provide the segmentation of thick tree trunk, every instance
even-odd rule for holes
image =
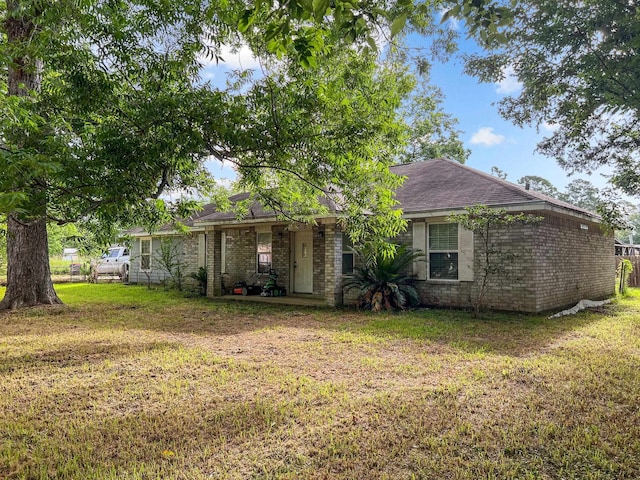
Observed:
[[[14,187],[14,191],[23,191],[29,193],[29,201],[20,207],[28,212],[25,216],[10,212],[7,218],[7,288],[4,299],[0,303],[0,310],[13,309],[29,306],[58,304],[62,303],[55,293],[51,279],[48,252],[48,240],[46,228],[46,193],[41,186],[47,182],[34,181],[26,184],[17,183]],[[40,90],[42,76],[42,61],[30,53],[28,46],[37,29],[33,18],[24,15],[26,11],[18,0],[9,0],[5,3],[8,11],[3,24],[8,43],[17,47],[15,56],[11,61],[8,70],[8,96],[24,97]]]
[[[4,299],[0,303],[0,310],[15,309],[22,307],[46,304],[62,304],[55,291],[51,279],[48,252],[48,242],[45,218],[23,222],[10,215],[8,219],[7,230],[7,288]]]

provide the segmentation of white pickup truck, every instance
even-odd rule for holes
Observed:
[[[108,249],[97,262],[96,267],[96,275],[99,276],[106,275],[119,276],[123,281],[127,281],[129,275],[130,257],[129,248],[122,246],[113,246]]]

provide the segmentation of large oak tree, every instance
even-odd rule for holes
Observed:
[[[398,157],[407,139],[407,128],[397,112],[414,85],[410,72],[396,62],[381,62],[375,51],[377,35],[396,35],[412,13],[421,29],[428,23],[431,1],[416,10],[410,1],[386,2],[321,1],[248,3],[231,0],[182,0],[170,2],[150,0],[9,0],[1,4],[0,87],[5,98],[0,109],[0,213],[7,214],[8,287],[0,309],[59,302],[49,276],[46,223],[82,219],[99,228],[133,220],[153,226],[171,215],[186,215],[193,201],[171,206],[161,198],[169,191],[192,191],[212,187],[203,162],[212,157],[235,164],[244,187],[279,213],[302,220],[323,209],[327,198],[349,215],[355,234],[395,235],[403,225],[390,191],[401,181],[389,173],[388,165]],[[256,78],[240,72],[227,89],[215,88],[199,79],[202,58],[220,59],[223,45],[248,44],[263,61],[263,76]]]

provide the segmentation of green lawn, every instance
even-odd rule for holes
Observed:
[[[174,293],[116,284],[69,284],[56,287],[66,307],[33,309],[0,315],[0,478],[123,479],[223,479],[227,478],[338,479],[401,478],[494,479],[619,479],[640,477],[640,290],[601,310],[553,320],[539,316],[488,314],[481,321],[454,310],[427,310],[400,315],[369,315],[356,312],[275,307],[182,298]]]

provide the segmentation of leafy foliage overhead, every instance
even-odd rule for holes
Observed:
[[[555,158],[568,171],[590,171],[606,164],[613,168],[611,182],[632,195],[640,195],[640,59],[638,52],[640,33],[640,9],[635,1],[586,0],[579,2],[568,0],[499,0],[495,1],[464,2],[479,5],[480,11],[486,12],[489,7],[507,12],[503,22],[493,23],[495,35],[483,35],[482,22],[473,21],[471,33],[483,42],[489,53],[468,56],[467,71],[484,81],[493,82],[502,79],[507,68],[511,68],[523,86],[518,93],[501,101],[499,107],[502,115],[520,125],[548,126],[555,130],[537,146],[540,152]]]
[[[380,36],[397,37],[406,20],[425,30],[437,7],[431,2],[418,5],[402,0],[394,3],[310,2],[236,2],[203,0],[94,2],[65,0],[54,6],[39,2],[11,3],[5,12],[5,29],[12,22],[30,22],[34,32],[28,40],[0,44],[0,57],[6,67],[19,60],[21,70],[39,72],[39,88],[9,97],[1,106],[0,130],[5,141],[0,153],[0,211],[64,223],[91,215],[95,226],[131,221],[154,225],[173,215],[185,216],[197,205],[184,201],[172,207],[161,199],[170,192],[210,192],[215,186],[203,163],[211,157],[233,164],[241,176],[241,185],[273,209],[296,219],[305,219],[332,204],[350,216],[356,235],[373,231],[393,236],[403,225],[389,190],[401,181],[389,173],[386,166],[403,154],[409,138],[415,138],[421,154],[467,158],[453,128],[454,120],[440,111],[438,93],[426,86],[419,106],[412,107],[413,132],[400,116],[416,83],[411,73],[397,58],[382,63],[374,47]],[[198,76],[205,58],[221,60],[223,46],[247,44],[261,60],[263,77],[255,78],[248,72],[238,72],[225,89],[212,87]],[[7,77],[0,74],[0,91],[8,93]]]

